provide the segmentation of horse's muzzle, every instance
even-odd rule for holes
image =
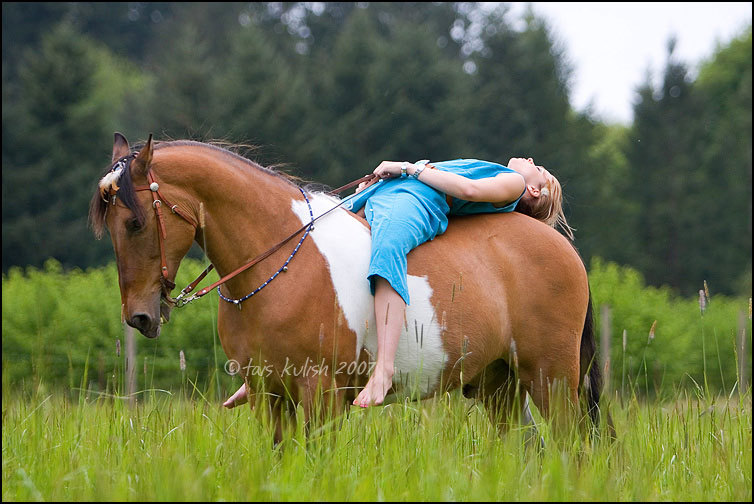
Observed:
[[[151,339],[159,337],[161,326],[161,321],[153,319],[151,316],[145,313],[135,313],[127,322],[128,324],[138,330],[146,337]]]

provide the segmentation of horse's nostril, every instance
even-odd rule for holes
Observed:
[[[131,319],[129,325],[141,331],[145,331],[151,327],[151,318],[149,315],[142,313],[136,313]]]

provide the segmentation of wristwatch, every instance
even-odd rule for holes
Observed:
[[[423,159],[425,160],[420,160],[414,163],[417,167],[414,172],[411,176],[417,180],[421,172],[425,169],[426,165],[430,161],[427,159]]]
[[[408,163],[405,161],[401,163],[401,173],[400,177],[402,178],[406,178],[407,176],[407,167]]]

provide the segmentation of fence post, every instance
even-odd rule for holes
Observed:
[[[611,389],[610,378],[610,357],[611,335],[611,321],[610,306],[607,304],[602,304],[600,311],[601,326],[600,357],[600,365],[604,375],[603,378],[603,391],[606,393],[610,393]]]
[[[746,369],[747,359],[746,360],[747,355],[745,347],[747,328],[747,322],[746,324],[747,315],[745,311],[740,310],[738,314],[737,341],[738,366],[739,372],[739,394],[745,392],[747,389],[747,373]]]
[[[125,378],[126,392],[130,406],[135,403],[136,377],[135,369],[136,363],[136,340],[134,336],[134,330],[131,326],[125,325],[124,335],[125,343]]]

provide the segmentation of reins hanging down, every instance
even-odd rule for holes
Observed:
[[[337,204],[323,213],[315,217],[309,200],[304,190],[299,188],[307,203],[311,219],[309,223],[305,224],[290,235],[266,251],[209,286],[202,289],[190,297],[184,299],[214,267],[211,263],[198,277],[185,288],[181,292],[173,301],[177,307],[181,307],[209,293],[212,289],[216,288],[220,298],[227,302],[235,304],[240,308],[240,304],[257,293],[265,287],[281,273],[287,271],[289,263],[298,251],[301,245],[313,228],[314,222],[341,206],[348,198],[342,200]],[[268,279],[247,295],[237,299],[228,298],[222,294],[219,288],[222,284],[270,256],[295,237],[305,230],[305,232],[292,252],[281,267]],[[372,173],[355,180],[328,193],[334,195],[354,187],[363,182],[367,182],[367,187],[378,181],[379,177]]]

